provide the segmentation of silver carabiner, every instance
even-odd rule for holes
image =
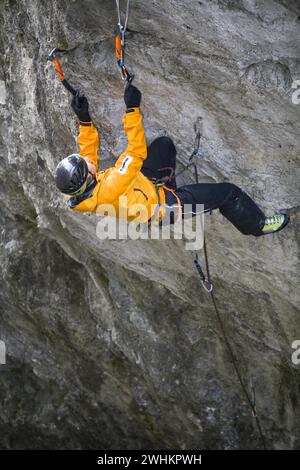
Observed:
[[[212,292],[213,288],[213,284],[207,279],[206,279],[202,281],[201,281],[204,288],[208,293]]]

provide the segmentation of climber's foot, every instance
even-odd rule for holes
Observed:
[[[286,214],[282,214],[278,213],[265,218],[264,225],[261,230],[262,230],[262,235],[264,235],[277,232],[283,229],[289,222],[289,216]]]

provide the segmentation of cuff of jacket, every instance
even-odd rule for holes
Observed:
[[[83,126],[93,126],[93,121],[87,121],[89,122],[81,121],[80,120],[80,125]]]
[[[128,113],[139,112],[139,107],[131,107],[133,108],[128,108],[125,113],[127,114]]]

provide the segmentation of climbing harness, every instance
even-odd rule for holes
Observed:
[[[174,168],[170,167],[164,167],[157,170],[161,172],[166,171],[170,171],[170,174],[166,176],[156,179],[154,183],[156,187],[158,187],[165,186],[168,182],[172,181],[176,177],[175,173]]]
[[[183,219],[182,218],[183,211],[182,210],[182,204],[179,197],[176,193],[174,189],[169,188],[166,186],[164,186],[164,190],[165,190],[173,194],[174,197],[176,198],[178,210],[178,213],[176,217],[175,223],[179,220]]]
[[[127,81],[127,84],[129,84],[134,80],[134,75],[129,72],[125,64],[125,35],[127,27],[128,20],[129,14],[129,8],[130,0],[127,0],[125,21],[122,25],[121,18],[120,7],[119,0],[116,0],[116,6],[118,18],[118,23],[119,31],[115,39],[115,53],[117,61],[118,67],[119,65],[121,77],[123,81]]]
[[[49,54],[48,59],[52,61],[55,67],[57,73],[64,87],[74,96],[78,96],[79,92],[72,87],[66,79],[62,70],[58,57],[60,55],[65,55],[68,51],[64,49],[54,48]]]
[[[163,172],[164,171],[170,171],[169,175],[157,179],[153,178],[153,183],[155,186],[158,199],[158,206],[154,214],[151,218],[151,220],[159,214],[161,207],[161,199],[158,188],[162,187],[173,194],[177,201],[178,212],[176,222],[183,214],[181,202],[175,191],[167,187],[166,185],[187,170],[191,167],[193,167],[196,184],[199,180],[196,159],[200,159],[201,155],[201,150],[200,145],[202,133],[203,121],[201,116],[198,116],[194,124],[195,138],[193,151],[189,157],[189,161],[188,165],[182,165],[185,167],[180,172],[175,174],[174,168],[168,167],[161,168],[157,171]],[[201,278],[203,286],[209,293],[213,287],[212,285],[205,276],[200,264],[197,253],[195,253],[195,257],[194,264]],[[203,212],[212,211],[209,209]],[[197,215],[194,212],[193,215]]]

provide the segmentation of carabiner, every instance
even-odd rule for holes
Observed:
[[[208,293],[212,292],[213,288],[213,284],[207,279],[206,278],[203,282],[202,280],[202,284],[204,288]]]
[[[128,82],[129,84],[134,80],[134,75],[129,73],[125,64],[125,35],[127,27],[129,12],[129,4],[130,0],[127,0],[126,13],[125,22],[123,26],[121,20],[119,0],[116,0],[116,4],[118,17],[118,22],[119,32],[116,37],[115,42],[116,59],[120,70],[121,79]]]

